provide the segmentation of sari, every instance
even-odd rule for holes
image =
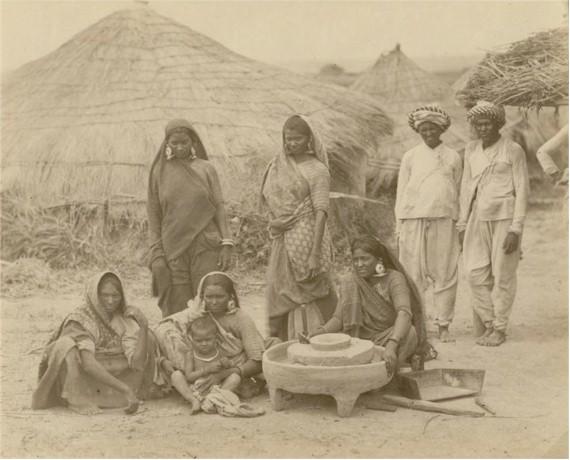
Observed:
[[[411,322],[417,337],[417,346],[414,352],[423,356],[425,361],[433,359],[437,356],[437,352],[427,340],[424,310],[421,297],[413,281],[394,255],[388,251],[387,260],[383,261],[388,273],[385,280],[382,279],[377,288],[352,272],[341,280],[339,296],[339,302],[335,316],[340,322],[342,331],[351,335],[370,340],[383,346],[391,335],[397,315],[398,308],[389,292],[388,283],[397,284],[399,289],[405,289]]]
[[[147,209],[149,223],[150,245],[149,265],[159,258],[164,258],[168,266],[168,272],[165,276],[153,271],[153,294],[159,297],[159,305],[164,317],[182,310],[186,307],[186,302],[194,296],[197,285],[202,277],[209,272],[216,269],[221,246],[221,235],[215,221],[216,209],[224,204],[220,183],[215,169],[208,159],[206,151],[197,133],[189,123],[183,120],[175,120],[168,125],[165,138],[152,164],[149,176]],[[167,157],[167,138],[175,129],[186,129],[193,139],[194,157],[183,159]]]
[[[329,202],[330,177],[326,150],[319,136],[306,117],[298,116],[306,122],[311,131],[311,139],[314,152],[314,160],[299,164],[283,150],[271,161],[264,175],[261,190],[261,201],[269,209],[271,220],[269,225],[272,242],[271,254],[267,272],[267,285],[266,302],[271,329],[272,320],[288,315],[289,326],[299,322],[298,308],[302,307],[304,326],[309,328],[309,332],[330,318],[334,304],[328,313],[326,306],[317,302],[329,299],[334,302],[335,298],[329,273],[332,265],[332,245],[328,227],[325,227],[321,245],[319,268],[319,274],[313,278],[308,277],[308,262],[313,246],[316,212],[321,210],[328,214]],[[295,337],[298,328],[290,327],[286,331],[282,325],[280,331],[272,330],[270,335],[276,335],[283,339]]]
[[[133,368],[133,357],[138,340],[139,324],[132,318],[124,316],[127,306],[121,282],[122,305],[119,311],[109,320],[99,301],[98,294],[98,287],[103,277],[112,272],[106,272],[92,278],[87,286],[84,304],[67,316],[49,340],[39,366],[38,379],[38,386],[32,396],[32,409],[43,409],[59,405],[93,405],[104,408],[120,407],[128,405],[124,395],[114,389],[94,380],[82,369],[80,351],[84,350],[93,352],[97,361],[105,367],[108,372],[131,387],[139,399],[147,399],[153,396],[161,386],[166,383],[159,371],[159,360],[158,349],[152,333],[148,335],[147,352],[144,369],[140,371]]]
[[[207,276],[204,276],[199,284],[197,296],[188,303],[188,308],[161,320],[154,330],[162,353],[172,364],[174,368],[183,372],[191,368],[193,360],[193,348],[190,333],[190,326],[194,320],[202,316],[210,315],[216,324],[218,331],[216,338],[217,346],[223,356],[229,359],[232,367],[241,365],[251,359],[261,361],[263,353],[266,347],[266,343],[251,318],[238,305],[233,305],[223,317],[215,318],[205,310],[205,305],[203,299],[203,283]],[[221,272],[211,272],[220,274],[227,275]]]

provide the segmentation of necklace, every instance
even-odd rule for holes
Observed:
[[[197,355],[195,351],[193,351],[193,355],[195,359],[205,362],[210,362],[218,358],[219,356],[219,350],[216,349],[216,354],[211,357],[202,357]]]

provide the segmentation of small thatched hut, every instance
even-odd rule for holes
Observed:
[[[420,141],[416,133],[411,130],[407,122],[407,114],[419,105],[436,102],[449,112],[453,122],[449,130],[444,134],[443,139],[451,147],[461,151],[469,137],[469,131],[465,121],[465,112],[453,102],[451,86],[434,75],[422,69],[402,51],[399,44],[387,54],[382,54],[372,67],[361,75],[350,88],[369,94],[379,101],[384,109],[393,119],[395,123],[393,135],[383,140],[375,156],[370,157],[367,190],[369,195],[377,196],[389,190],[393,191],[395,186],[400,163],[404,153]]]
[[[295,112],[310,115],[321,133],[331,157],[333,186],[336,190],[364,194],[367,155],[375,152],[380,139],[391,131],[391,122],[374,100],[363,95],[316,81],[236,54],[215,41],[144,6],[109,15],[77,35],[52,53],[17,70],[3,84],[2,188],[16,190],[42,204],[123,199],[144,202],[149,166],[163,138],[164,125],[171,118],[187,118],[194,124],[220,174],[229,199],[240,202],[257,191],[263,167],[281,147],[281,129],[286,118]]]

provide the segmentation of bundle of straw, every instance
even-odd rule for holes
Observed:
[[[510,44],[505,51],[490,52],[472,72],[462,88],[456,94],[457,99],[467,107],[471,107],[479,100],[485,100],[504,105],[516,106],[528,109],[533,108],[539,109],[545,106],[568,105],[568,28],[561,28],[535,34],[524,40]]]

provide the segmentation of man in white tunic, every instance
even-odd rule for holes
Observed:
[[[484,324],[485,330],[482,336],[478,338],[477,344],[485,346],[498,346],[506,340],[506,331],[516,292],[516,273],[521,253],[520,244],[527,207],[529,183],[525,153],[519,145],[501,135],[499,130],[505,123],[505,110],[501,107],[482,100],[469,111],[467,117],[480,139],[466,145],[461,193],[461,207],[458,228],[463,245],[464,263],[471,290],[476,329],[479,322]]]
[[[409,114],[409,124],[423,139],[422,143],[405,153],[401,163],[398,181],[396,205],[397,230],[399,245],[399,259],[420,290],[428,309],[433,310],[434,321],[438,327],[440,341],[450,342],[449,327],[454,315],[457,284],[457,267],[460,250],[456,224],[459,212],[459,192],[462,170],[461,160],[457,152],[443,144],[440,138],[443,133],[451,124],[448,114],[436,105],[428,105],[415,110]]]

